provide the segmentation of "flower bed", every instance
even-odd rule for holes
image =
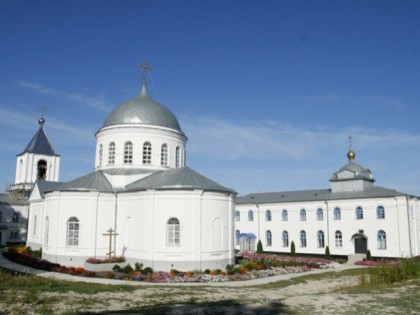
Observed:
[[[44,266],[44,270],[48,270],[80,276],[113,279],[117,279],[158,283],[208,283],[249,280],[269,277],[286,274],[306,272],[314,268],[336,268],[339,264],[323,258],[297,257],[283,256],[264,254],[243,253],[240,265],[235,266],[229,265],[226,266],[226,271],[218,270],[193,271],[182,272],[175,270],[168,272],[155,272],[149,267],[143,268],[142,264],[136,263],[134,269],[129,265],[113,264],[113,271],[107,270],[88,270],[88,268],[78,267],[67,267],[54,264],[31,257],[28,251],[9,248],[9,253],[12,252],[14,257],[19,257],[16,262],[26,265],[31,264],[31,267],[42,269],[40,268],[46,263],[48,267]],[[100,265],[100,261],[95,264],[96,258],[87,260],[88,266]]]

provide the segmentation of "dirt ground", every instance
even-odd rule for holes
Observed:
[[[51,301],[46,304],[36,308],[21,303],[17,304],[1,305],[0,314],[90,314],[94,313],[107,314],[252,314],[321,314],[325,315],[350,314],[376,314],[379,309],[381,314],[419,314],[418,307],[401,309],[400,305],[391,302],[407,295],[413,296],[416,302],[420,296],[418,282],[400,287],[391,288],[376,294],[373,292],[368,294],[358,293],[349,293],[340,289],[355,286],[358,282],[358,276],[344,276],[342,277],[313,280],[281,288],[274,288],[257,286],[251,287],[211,287],[207,286],[181,287],[166,286],[146,287],[140,287],[132,292],[99,293],[94,295],[71,293],[45,293],[41,296],[37,297],[39,301]]]

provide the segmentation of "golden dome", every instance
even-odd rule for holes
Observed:
[[[350,149],[347,154],[347,156],[349,160],[349,161],[353,161],[355,159],[356,153],[351,149]]]

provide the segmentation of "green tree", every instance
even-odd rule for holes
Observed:
[[[263,252],[263,246],[261,240],[259,240],[257,244],[257,248],[256,253],[258,254],[262,254]]]
[[[330,246],[326,246],[325,253],[325,258],[330,259],[331,257],[329,247]]]
[[[291,244],[291,255],[292,257],[296,255],[296,250],[294,241],[292,241]]]
[[[367,250],[366,255],[366,260],[368,261],[372,260],[371,254],[370,250]]]

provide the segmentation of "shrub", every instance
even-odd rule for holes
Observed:
[[[330,246],[326,246],[325,253],[325,258],[330,259],[331,257],[329,247]]]
[[[126,273],[127,274],[128,274],[134,271],[134,270],[130,264],[128,264],[122,268],[122,272]]]
[[[227,264],[225,268],[228,275],[229,273],[229,275],[233,274],[234,265],[228,264]]]
[[[291,244],[291,255],[293,258],[296,254],[296,250],[294,241],[292,241]]]
[[[121,271],[121,267],[118,265],[114,265],[112,269],[113,271],[117,272]]]
[[[261,240],[259,240],[257,244],[257,248],[256,253],[258,254],[262,254],[263,252],[263,246]]]
[[[211,270],[210,272],[210,269],[205,269],[204,272],[204,274],[210,274]]]
[[[143,268],[143,264],[141,263],[136,262],[134,266],[135,266],[134,270],[137,271],[141,272]]]
[[[367,261],[371,261],[372,259],[370,250],[367,250],[366,255],[366,259]]]
[[[145,267],[142,272],[146,275],[151,274],[153,273],[153,269],[150,267]]]

